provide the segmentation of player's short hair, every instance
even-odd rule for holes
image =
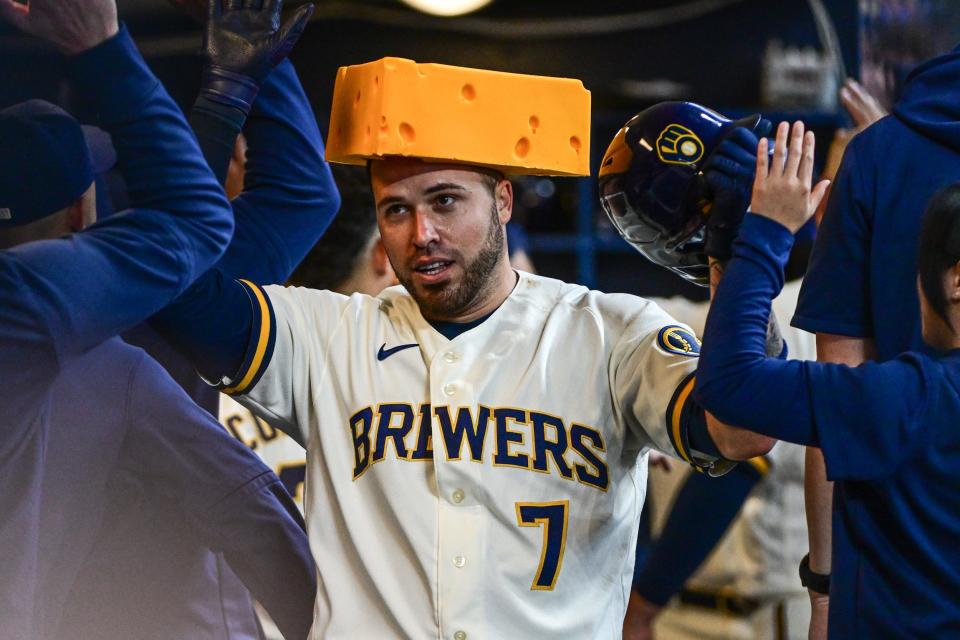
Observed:
[[[924,215],[919,238],[918,263],[919,280],[924,294],[933,311],[945,321],[952,331],[957,331],[950,322],[947,312],[947,302],[943,285],[943,273],[960,260],[960,183],[955,183],[938,191],[931,199]]]
[[[363,167],[333,164],[331,168],[341,196],[341,207],[328,229],[296,269],[290,279],[290,284],[318,289],[335,289],[350,277],[377,232],[376,207]]]

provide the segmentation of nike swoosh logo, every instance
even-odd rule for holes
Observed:
[[[385,342],[380,348],[377,354],[377,358],[380,362],[384,360],[396,353],[407,349],[419,346],[418,343],[414,343],[401,345],[387,349]]]

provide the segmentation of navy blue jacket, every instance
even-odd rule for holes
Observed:
[[[916,289],[917,247],[922,214],[934,192],[960,179],[960,48],[920,65],[910,75],[893,113],[857,135],[848,147],[833,185],[792,324],[803,330],[874,339],[880,361],[890,359],[907,350],[928,351],[920,337],[919,306]],[[859,568],[843,563],[853,542],[845,525],[864,509],[862,493],[847,485],[835,485],[833,508],[833,574],[855,576]],[[852,632],[846,622],[853,616],[831,599],[829,630],[835,637],[849,637]]]
[[[287,60],[274,69],[261,88],[245,126],[248,145],[245,190],[231,202],[237,223],[232,242],[216,267],[233,275],[266,284],[283,282],[328,225],[339,206],[339,197],[324,155],[322,139],[308,101],[292,64]],[[135,557],[143,571],[109,576],[141,597],[127,596],[125,607],[112,607],[99,613],[119,629],[137,625],[141,638],[196,637],[244,639],[261,637],[250,595],[221,554],[213,554],[200,539],[180,540],[177,523],[157,517],[157,513],[142,509],[126,515],[139,535],[113,536],[100,542],[111,550],[105,556]],[[163,366],[200,406],[216,417],[220,393],[199,379],[192,364],[146,324],[124,335],[125,340],[142,347]],[[221,123],[193,115],[190,121],[201,141],[203,152],[215,173],[226,175],[224,160],[230,157],[236,132],[222,131]],[[276,620],[281,626],[296,627],[297,620],[311,620],[316,586],[289,583],[284,590],[299,607],[285,612],[293,620]],[[164,610],[156,608],[154,591],[142,589],[141,575],[165,572],[175,575],[180,588],[167,596]],[[220,316],[216,322],[228,333],[232,326]],[[143,539],[149,540],[149,552],[142,551]]]
[[[857,368],[834,364],[767,359],[764,351],[770,302],[783,285],[783,270],[793,239],[786,228],[768,219],[748,213],[734,247],[734,255],[719,286],[706,325],[695,394],[701,405],[722,421],[780,439],[822,449],[829,477],[852,499],[844,503],[837,525],[848,544],[833,549],[830,636],[842,638],[951,638],[960,636],[960,517],[960,478],[955,471],[960,463],[960,349],[935,356],[908,351],[884,363],[869,362]]]
[[[52,388],[41,499],[42,517],[35,541],[42,561],[38,577],[43,615],[36,638],[90,639],[234,638],[224,626],[224,611],[207,605],[211,594],[184,578],[208,564],[209,549],[222,551],[233,569],[279,623],[286,638],[306,638],[315,594],[315,571],[299,512],[274,473],[250,450],[227,433],[212,416],[196,405],[155,361],[140,350],[115,337],[66,364]]]
[[[879,360],[887,360],[908,349],[924,349],[920,338],[919,305],[916,289],[917,243],[922,215],[931,197],[938,189],[960,180],[960,46],[952,52],[922,64],[911,73],[893,113],[852,138],[833,185],[792,324],[806,331],[875,339]]]
[[[65,239],[31,243],[0,253],[0,376],[5,388],[0,410],[0,567],[0,621],[4,639],[36,639],[36,614],[42,604],[37,592],[37,579],[43,559],[36,544],[41,526],[40,496],[50,417],[51,388],[62,368],[86,350],[144,320],[174,298],[219,257],[230,237],[232,224],[228,203],[203,159],[180,111],[144,64],[123,27],[120,34],[70,61],[76,84],[99,118],[99,125],[113,135],[121,168],[128,181],[133,209]]]

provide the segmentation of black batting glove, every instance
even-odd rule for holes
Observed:
[[[201,89],[201,96],[214,102],[236,108],[247,114],[263,81],[274,67],[285,59],[302,33],[314,8],[313,4],[302,5],[281,27],[280,20],[282,0],[209,0],[208,14],[204,33],[203,54],[205,61]]]
[[[721,261],[728,260],[732,255],[732,245],[750,203],[756,163],[756,151],[759,139],[769,133],[772,124],[766,120],[760,120],[753,130],[741,126],[733,128],[705,162],[703,170],[704,177],[713,194],[712,206],[706,216],[706,232],[705,251],[708,256]]]

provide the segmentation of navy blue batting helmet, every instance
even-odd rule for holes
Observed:
[[[701,286],[709,286],[709,263],[704,248],[705,237],[704,218],[712,203],[712,195],[702,174],[704,162],[732,128],[740,125],[753,129],[761,119],[755,115],[735,121],[700,105],[688,102],[665,102],[650,107],[630,119],[616,135],[605,153],[599,172],[599,194],[603,208],[623,238],[652,262],[672,270],[684,278]]]

